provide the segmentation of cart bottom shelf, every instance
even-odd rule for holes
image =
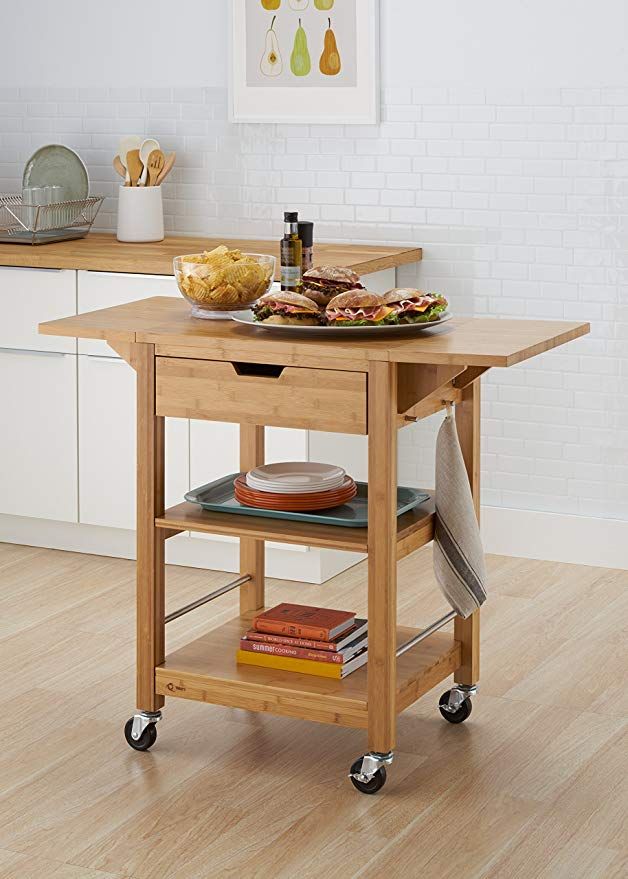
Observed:
[[[241,635],[250,626],[250,619],[236,618],[167,656],[165,662],[155,669],[156,691],[160,694],[226,706],[358,728],[367,727],[367,667],[363,667],[342,680],[323,678],[278,670],[236,664],[236,652]],[[450,633],[436,632],[400,657],[397,662],[397,708],[398,714],[461,666],[461,648]],[[397,631],[398,645],[418,634],[418,630],[400,626]]]

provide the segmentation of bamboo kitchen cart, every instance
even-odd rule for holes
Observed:
[[[454,403],[458,432],[477,510],[479,504],[480,376],[492,367],[508,367],[588,333],[588,324],[548,321],[454,318],[433,333],[382,338],[313,338],[281,336],[231,322],[194,320],[184,300],[157,297],[42,324],[41,333],[106,340],[137,372],[137,713],[126,723],[126,739],[137,751],[152,747],[166,696],[367,729],[369,750],[351,766],[350,776],[357,789],[370,794],[382,787],[395,745],[397,715],[452,674],[455,683],[440,699],[441,714],[453,723],[466,719],[480,674],[480,612],[463,621],[453,611],[422,631],[397,623],[395,563],[433,539],[434,507],[426,504],[397,518],[397,430]],[[240,424],[240,468],[244,471],[264,462],[264,425],[368,435],[369,528],[348,528],[206,512],[186,502],[164,509],[164,416],[234,422]],[[264,606],[264,540],[368,553],[368,664],[341,681],[235,663],[238,643],[252,616]],[[164,546],[168,538],[188,530],[240,537],[240,576],[229,584],[166,616]],[[165,652],[165,626],[169,621],[236,587],[240,589],[240,616],[172,653]],[[453,619],[453,635],[438,630]]]

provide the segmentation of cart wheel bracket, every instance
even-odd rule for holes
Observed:
[[[385,754],[370,752],[363,756],[361,766],[359,772],[350,772],[349,777],[364,783],[371,781],[378,771],[383,767],[392,763],[394,756],[392,751]]]
[[[356,760],[351,767],[349,777],[354,787],[361,792],[367,794],[375,794],[383,787],[386,781],[386,766],[393,762],[393,752],[382,753],[370,752]]]
[[[147,727],[158,722],[162,717],[161,711],[153,712],[142,711],[135,714],[132,719],[131,738],[135,741],[139,741]]]
[[[449,692],[449,697],[447,702],[441,706],[442,710],[449,713],[454,714],[460,709],[464,702],[472,696],[476,695],[478,689],[477,685],[473,685],[455,684]]]

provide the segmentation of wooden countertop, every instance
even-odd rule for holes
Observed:
[[[118,242],[113,234],[90,233],[85,239],[34,246],[0,243],[0,266],[11,266],[62,269],[77,269],[99,271],[167,275],[173,275],[172,260],[176,256],[208,250],[222,244],[234,249],[279,256],[279,241],[239,239],[228,239],[170,236],[158,243],[133,244]],[[367,274],[419,261],[423,257],[421,248],[319,243],[315,245],[315,264],[349,267],[361,274]]]
[[[410,363],[448,364],[507,367],[589,333],[589,323],[536,320],[506,320],[490,318],[454,318],[435,331],[414,336],[376,338],[370,337],[346,338],[336,337],[320,338],[279,334],[229,321],[214,321],[191,318],[189,303],[172,297],[153,297],[127,304],[44,323],[38,328],[42,334],[103,339],[113,342],[139,342],[188,349],[179,356],[194,356],[193,349],[211,350],[211,359],[257,362],[276,362],[300,365],[334,361],[335,368],[342,369],[343,360],[351,368],[376,360]]]

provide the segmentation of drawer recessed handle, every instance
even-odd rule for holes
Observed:
[[[232,362],[232,366],[237,375],[242,376],[249,376],[271,378],[279,378],[286,367],[272,364],[237,362]]]

